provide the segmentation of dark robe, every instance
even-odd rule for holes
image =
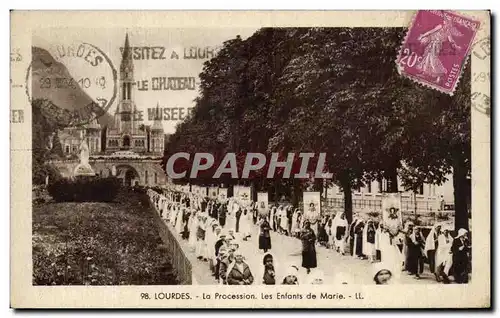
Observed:
[[[242,212],[240,208],[236,213],[236,227],[235,232],[237,232],[238,234],[239,230],[239,225],[240,219]]]
[[[408,237],[407,241],[408,251],[408,256],[407,258],[408,262],[408,266],[407,266],[409,273],[414,274],[421,274],[423,271],[423,255],[422,250],[425,244],[421,235],[415,235],[415,241]]]
[[[271,229],[269,224],[266,219],[260,226],[261,232],[260,230],[259,241],[259,249],[266,251],[271,249],[271,244],[270,229]]]
[[[345,234],[346,232],[346,226],[337,226],[336,229],[336,238],[337,240],[341,240]]]
[[[302,246],[302,267],[309,269],[310,268],[317,268],[317,260],[315,246],[316,237],[312,229],[304,229],[304,230],[301,236]]]
[[[220,248],[224,243],[224,239],[218,239],[215,245],[215,254],[217,262],[216,263],[214,270],[214,275],[216,279],[219,279],[220,271],[220,263],[219,252]]]
[[[349,235],[350,255],[354,256],[354,233],[355,225],[351,224],[350,228],[349,229]]]
[[[191,213],[189,212],[184,212],[183,214],[183,218],[182,220],[184,225],[182,234],[182,238],[184,239],[188,239],[190,234],[188,226],[188,221]]]
[[[453,254],[453,275],[455,279],[455,283],[464,284],[468,283],[469,258],[468,254],[469,250],[469,244],[467,239],[463,241],[459,238],[455,238],[453,242],[451,250]],[[463,248],[460,250],[461,246]]]
[[[358,256],[363,256],[362,248],[363,242],[363,233],[364,223],[362,222],[357,222],[359,223],[355,225],[354,231],[356,235],[355,240],[356,238],[356,244],[355,242],[356,248],[355,255]]]
[[[263,284],[268,285],[274,285],[276,284],[274,267],[270,268],[265,268],[263,276]]]
[[[318,242],[319,242],[323,243],[328,241],[328,235],[325,228],[327,222],[323,222],[323,220],[320,222],[318,222]]]
[[[228,257],[224,257],[224,258],[220,260],[219,265],[219,277],[222,281],[222,284],[227,284],[226,277],[227,279],[227,273],[228,267],[231,261]]]
[[[376,231],[374,225],[370,225],[367,230],[367,242],[373,244],[375,244],[375,239]]]
[[[277,209],[273,215],[272,213],[273,221],[273,231],[275,231],[276,233],[277,229],[277,224],[278,220],[277,215]]]
[[[225,225],[226,221],[227,205],[223,205],[219,208],[218,213],[218,219],[219,223],[223,228]]]

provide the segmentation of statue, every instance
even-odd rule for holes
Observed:
[[[76,167],[74,171],[74,176],[90,176],[92,177],[96,175],[89,163],[90,151],[85,139],[84,139],[80,145],[80,162]]]
[[[80,145],[80,163],[83,164],[88,164],[89,160],[89,148],[85,140],[84,139]]]

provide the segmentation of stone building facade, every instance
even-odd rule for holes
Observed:
[[[125,185],[160,185],[165,183],[166,177],[160,165],[164,150],[165,135],[160,119],[154,121],[151,127],[147,127],[134,120],[138,111],[134,99],[135,92],[134,85],[134,65],[128,35],[127,33],[120,66],[118,102],[112,123],[103,127],[95,119],[88,124],[80,127],[69,127],[57,132],[60,141],[65,159],[51,162],[67,177],[72,177],[75,168],[78,163],[77,157],[79,153],[81,143],[85,140],[89,146],[90,156],[89,162],[96,173],[102,176],[108,176],[115,171],[117,177],[122,178]]]

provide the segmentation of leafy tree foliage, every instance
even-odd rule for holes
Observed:
[[[214,168],[190,183],[205,184],[250,184],[259,189],[271,191],[277,197],[284,193],[279,189],[292,189],[287,195],[298,198],[300,193],[307,185],[307,181],[280,178],[266,179],[267,166],[244,180],[232,180],[228,174],[217,180],[212,179],[212,175],[225,154],[229,152],[237,153],[240,174],[246,153],[251,152],[269,153],[310,152],[327,154],[327,168],[333,175],[333,181],[342,188],[345,198],[345,209],[348,219],[352,219],[352,189],[382,178],[388,179],[388,192],[419,188],[423,183],[442,184],[453,171],[458,226],[467,227],[467,178],[470,172],[470,69],[466,69],[455,95],[451,97],[421,86],[399,74],[395,60],[406,30],[401,28],[263,28],[244,41],[239,37],[225,42],[219,54],[205,64],[201,75],[200,96],[195,100],[196,106],[191,116],[177,126],[176,133],[171,136],[165,152],[164,164],[174,152],[209,152],[216,157]],[[178,160],[176,169],[190,169],[189,163]],[[403,177],[402,189],[398,188],[397,176]],[[324,182],[316,182],[315,189],[321,189]],[[312,161],[308,170],[313,171],[316,162]]]

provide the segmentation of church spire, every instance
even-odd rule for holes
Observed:
[[[133,64],[132,53],[129,42],[129,38],[128,33],[126,33],[125,42],[123,49],[122,55],[122,59],[120,67],[120,71],[123,72],[132,72],[133,70]]]

